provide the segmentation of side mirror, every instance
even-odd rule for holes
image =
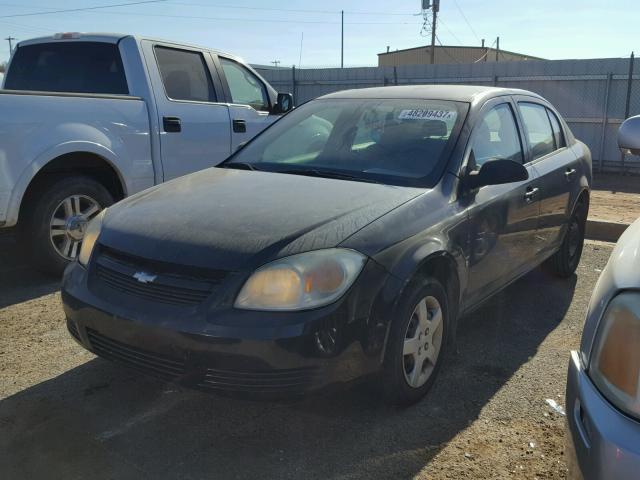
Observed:
[[[496,185],[523,181],[529,179],[527,169],[520,163],[512,160],[498,159],[486,162],[478,171],[473,171],[466,175],[464,179],[464,184],[470,189],[475,189],[487,185]]]
[[[618,131],[618,145],[620,149],[629,151],[632,155],[640,155],[640,115],[638,116],[630,117],[623,122]]]
[[[293,98],[291,93],[278,93],[276,105],[274,107],[274,113],[278,114],[282,114],[290,111],[293,107]]]

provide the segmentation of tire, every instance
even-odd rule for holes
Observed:
[[[392,404],[405,406],[413,404],[423,398],[432,386],[440,369],[447,350],[450,323],[447,296],[445,289],[437,279],[426,277],[412,282],[405,293],[396,310],[397,314],[391,326],[386,351],[382,377],[382,385],[386,400]],[[429,314],[425,319],[420,314],[422,301]],[[441,320],[437,323],[438,312]],[[433,321],[438,324],[433,328]],[[419,349],[416,355],[416,344]]]
[[[21,221],[20,232],[21,242],[27,250],[27,255],[38,270],[54,275],[61,275],[67,265],[79,254],[81,242],[87,222],[97,215],[101,210],[113,204],[113,198],[106,188],[95,180],[89,177],[77,175],[70,177],[59,177],[50,179],[37,186],[25,205],[25,218]],[[64,250],[68,255],[62,255]]]
[[[587,215],[586,209],[583,203],[579,203],[576,207],[571,217],[562,243],[559,249],[546,263],[551,273],[560,278],[566,278],[571,276],[576,270],[580,260],[584,243],[586,219]]]

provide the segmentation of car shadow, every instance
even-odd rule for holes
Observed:
[[[50,275],[46,275],[35,270],[29,265],[27,257],[21,248],[15,235],[11,233],[1,233],[0,238],[0,309],[9,306],[36,298],[57,291],[60,287],[60,279]]]
[[[576,276],[566,280],[553,279],[538,269],[506,289],[461,322],[458,355],[452,355],[426,399],[411,408],[385,407],[375,390],[362,385],[310,397],[300,401],[276,403],[244,401],[191,391],[145,377],[100,359],[94,359],[59,376],[22,391],[0,402],[0,449],[5,457],[0,463],[0,477],[9,478],[299,478],[410,478],[426,466],[446,443],[478,417],[483,407],[529,358],[535,355],[540,344],[562,321],[574,295]]]

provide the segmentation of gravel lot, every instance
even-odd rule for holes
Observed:
[[[94,479],[199,478],[430,478],[565,478],[563,419],[544,403],[548,397],[563,405],[565,377],[569,350],[578,346],[584,314],[592,288],[611,251],[611,244],[587,243],[577,276],[563,282],[537,270],[526,276],[461,323],[458,356],[451,357],[429,396],[419,404],[405,410],[385,407],[368,387],[358,386],[292,403],[268,403],[239,401],[181,389],[131,372],[93,356],[76,345],[66,333],[57,284],[18,263],[12,238],[0,238],[0,478]]]

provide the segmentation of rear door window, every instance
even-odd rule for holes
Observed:
[[[129,94],[127,83],[119,50],[116,44],[96,42],[75,42],[54,42],[22,46],[17,49],[12,60],[5,82],[5,89],[35,91],[107,94]]]
[[[167,96],[171,99],[176,100],[198,101],[203,102],[216,102],[216,96],[210,74],[202,53],[192,51],[156,46],[155,52],[160,72]]]
[[[521,102],[519,106],[523,121],[525,130],[532,152],[532,159],[534,160],[553,152],[556,149],[555,144],[554,136],[549,118],[545,107],[541,105],[533,103]]]
[[[554,112],[547,108],[547,112],[551,123],[556,148],[558,149],[566,146],[566,144],[562,128],[558,119]]]

